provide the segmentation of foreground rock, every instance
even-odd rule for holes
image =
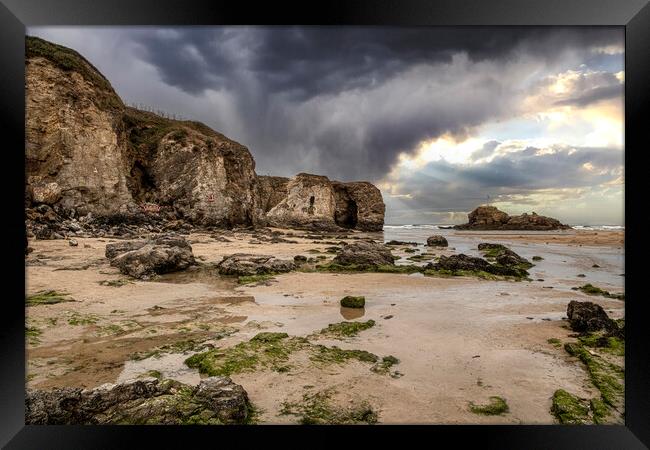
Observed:
[[[567,316],[572,330],[579,332],[591,332],[603,330],[613,335],[619,336],[622,332],[615,321],[610,318],[601,306],[592,302],[587,302],[571,301],[567,307]]]
[[[201,380],[198,386],[191,386],[172,380],[160,381],[154,377],[128,381],[120,384],[106,384],[90,390],[66,387],[48,391],[40,390],[28,390],[26,394],[26,424],[34,425],[113,424],[156,424],[171,425],[194,424],[244,424],[249,417],[250,405],[246,391],[227,377],[212,377]]]
[[[447,256],[442,255],[436,263],[428,263],[424,269],[455,272],[461,271],[474,272],[486,272],[495,275],[521,277],[529,275],[527,271],[517,267],[503,266],[499,264],[491,264],[484,259],[463,254]]]
[[[297,268],[295,261],[277,259],[273,256],[268,255],[234,254],[225,257],[217,266],[220,273],[226,275],[248,276],[290,272]]]
[[[361,241],[343,246],[334,259],[333,263],[344,265],[374,266],[387,265],[394,265],[395,258],[392,254],[389,248],[382,244],[368,241]]]
[[[160,236],[151,240],[121,242],[107,245],[105,254],[111,260],[110,265],[119,269],[121,273],[140,279],[147,279],[157,274],[161,274],[183,270],[196,263],[191,246],[185,239],[177,237]]]
[[[454,226],[455,229],[496,230],[555,230],[570,229],[571,227],[563,224],[556,219],[538,215],[534,212],[530,215],[526,213],[518,216],[511,216],[493,206],[480,206],[468,214],[468,223]]]
[[[131,220],[141,214],[151,215],[164,222],[182,219],[195,225],[224,227],[257,226],[272,222],[281,226],[321,229],[356,228],[369,231],[380,231],[383,225],[385,208],[379,189],[367,182],[338,183],[317,175],[300,174],[292,179],[258,176],[255,172],[255,161],[247,148],[199,122],[172,119],[167,116],[129,107],[124,104],[107,79],[88,61],[74,50],[28,35],[26,39],[26,150],[25,155],[26,175],[25,206],[28,210],[42,205],[54,208],[57,214],[45,217],[46,223],[28,217],[28,227],[38,239],[57,239],[65,237],[69,230],[56,225],[60,215],[64,220],[90,215]]]
[[[444,236],[440,235],[432,235],[434,236],[430,236],[427,240],[427,245],[429,246],[442,247],[446,247],[448,246],[448,242],[446,238]]]

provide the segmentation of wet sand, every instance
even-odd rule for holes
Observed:
[[[502,242],[524,257],[543,256],[530,271],[533,281],[493,281],[464,277],[443,278],[379,273],[347,274],[293,272],[256,285],[238,285],[234,279],[217,275],[207,264],[218,262],[225,255],[240,252],[271,255],[289,259],[298,254],[330,260],[334,255],[326,249],[345,239],[338,235],[316,240],[306,232],[282,230],[295,236],[281,236],[299,243],[260,243],[248,233],[226,233],[229,242],[220,242],[201,232],[189,236],[196,258],[206,265],[195,270],[162,276],[155,281],[132,281],[120,287],[100,285],[101,280],[127,280],[104,257],[105,245],[113,239],[78,239],[79,247],[70,247],[65,240],[29,242],[34,249],[27,259],[27,295],[51,289],[68,293],[76,301],[27,307],[26,325],[41,333],[28,339],[28,387],[80,386],[87,387],[134,378],[152,370],[187,383],[197,383],[201,376],[183,361],[206,344],[226,348],[249,339],[261,331],[280,331],[305,337],[335,322],[375,320],[376,325],[354,337],[339,339],[321,336],[313,338],[314,343],[398,357],[400,378],[372,372],[361,362],[319,367],[299,353],[291,357],[292,370],[284,374],[267,370],[231,375],[232,379],[243,386],[260,412],[261,423],[296,423],[297,417],[281,414],[282,403],[300,400],[304,394],[331,389],[338,404],[344,405],[366,400],[379,415],[379,423],[554,423],[550,411],[552,393],[559,387],[588,398],[596,394],[582,365],[546,340],[554,337],[564,342],[575,340],[564,319],[569,300],[589,300],[602,305],[612,318],[624,317],[624,302],[574,291],[570,288],[590,282],[612,292],[623,292],[623,232],[579,231],[563,234],[481,234],[444,230],[450,249],[425,249],[419,239],[418,251],[439,254],[465,253],[478,255],[477,242]],[[484,403],[494,395],[507,399],[510,410],[502,416],[480,416],[469,411],[468,402]],[[365,295],[366,307],[361,313],[342,309],[337,301],[345,295]],[[394,238],[390,233],[372,233],[370,237],[388,240]],[[393,253],[406,258],[405,246],[395,246]],[[348,233],[350,238],[368,236],[364,233]],[[152,352],[171,345],[173,351]],[[201,344],[185,345],[190,339]]]

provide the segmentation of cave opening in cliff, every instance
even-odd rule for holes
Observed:
[[[337,217],[337,224],[345,228],[353,229],[356,227],[358,219],[358,212],[357,203],[353,200],[347,200],[346,208],[344,214]]]
[[[155,183],[153,177],[148,172],[146,168],[138,161],[136,161],[133,166],[130,172],[130,179],[128,184],[133,198],[141,202],[149,202],[153,196],[153,192],[155,188]]]

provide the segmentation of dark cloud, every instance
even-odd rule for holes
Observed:
[[[141,56],[156,67],[166,82],[194,94],[210,89],[232,88],[237,85],[237,74],[243,71],[252,72],[268,93],[288,93],[295,100],[305,100],[317,95],[369,86],[379,83],[410,66],[421,63],[449,62],[456,53],[465,52],[472,61],[513,59],[517,56],[515,52],[530,54],[546,60],[552,59],[565,49],[618,45],[623,45],[621,29],[609,27],[421,27],[417,28],[377,27],[189,27],[169,29],[134,31],[131,38],[141,46]]]

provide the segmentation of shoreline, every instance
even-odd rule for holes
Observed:
[[[588,399],[597,394],[580,362],[547,340],[576,341],[563,319],[569,300],[591,301],[603,306],[613,319],[624,317],[624,302],[575,292],[570,288],[590,282],[616,293],[623,291],[622,250],[615,244],[623,239],[623,232],[608,232],[606,240],[588,232],[562,236],[547,245],[534,236],[498,236],[524,258],[539,253],[544,259],[530,270],[532,281],[496,281],[465,277],[436,277],[383,273],[331,273],[295,271],[250,284],[238,284],[236,278],[220,276],[209,267],[232,253],[270,254],[285,260],[300,254],[329,261],[335,256],[327,251],[333,241],[355,242],[359,237],[390,238],[392,234],[352,232],[342,239],[307,231],[273,229],[289,242],[264,242],[252,236],[260,231],[195,232],[186,236],[200,265],[196,269],[165,275],[151,281],[129,280],[103,258],[105,245],[120,238],[77,238],[78,247],[71,247],[65,239],[29,241],[34,250],[27,257],[27,295],[50,289],[67,293],[75,301],[28,307],[26,327],[39,333],[29,337],[27,387],[47,389],[57,386],[91,387],[118,382],[152,373],[195,385],[204,376],[183,361],[213,346],[227,350],[244,343],[262,331],[309,337],[310,348],[290,354],[285,373],[262,367],[229,375],[234,382],[243,386],[255,406],[260,408],[260,423],[296,423],[300,415],[282,414],[283,406],[301,404],[303,397],[326,393],[333,408],[366,402],[377,412],[380,423],[554,423],[550,408],[553,391],[560,387]],[[313,363],[313,345],[371,352],[381,358],[390,355],[400,360],[387,374],[373,373],[370,364],[355,360],[344,363]],[[415,247],[420,253],[451,254],[475,250],[482,234],[465,235],[445,229],[450,249]],[[350,320],[358,323],[374,320],[374,326],[351,337],[329,337],[318,334],[330,324]],[[485,403],[491,395],[505,398],[511,410],[505,415],[483,416],[470,412],[468,402]],[[361,312],[343,311],[337,301],[345,295],[365,295],[367,307]],[[405,259],[411,254],[394,245],[392,253]],[[125,282],[116,287],[100,284],[106,281]],[[585,245],[570,243],[577,235]],[[212,236],[224,236],[231,242],[221,242]],[[592,252],[589,240],[597,242]]]

